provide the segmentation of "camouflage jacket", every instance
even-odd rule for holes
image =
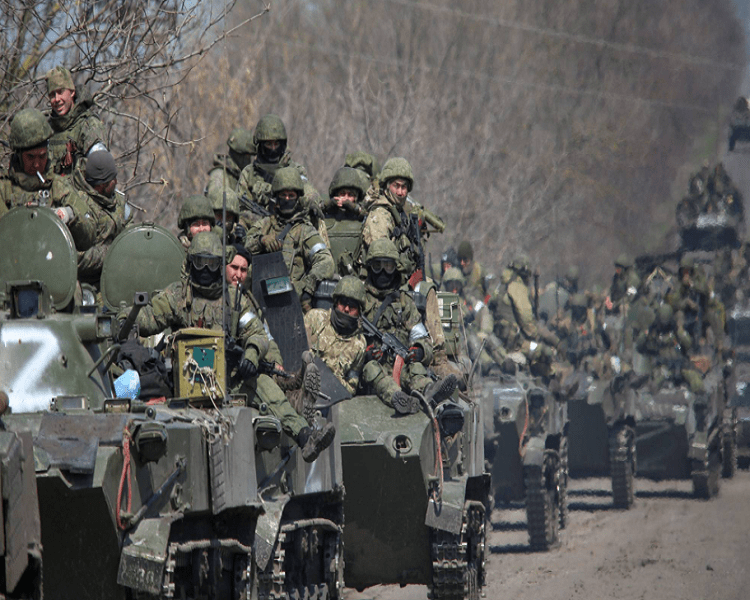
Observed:
[[[536,340],[538,332],[534,318],[529,289],[518,274],[512,274],[494,302],[495,331],[505,347],[509,351],[518,350],[522,344],[523,340]]]
[[[268,206],[271,194],[271,185],[275,173],[279,168],[291,166],[297,168],[303,180],[307,186],[307,173],[305,167],[291,160],[291,155],[287,150],[277,164],[268,164],[260,163],[257,158],[243,169],[238,178],[236,190],[239,195],[244,196],[264,207]]]
[[[363,313],[381,332],[389,332],[399,339],[407,348],[418,346],[424,351],[424,357],[421,362],[426,366],[432,362],[433,354],[433,345],[418,309],[409,294],[403,290],[379,290],[367,283],[366,288],[367,294],[365,307]],[[389,303],[376,322],[376,318],[384,301]],[[395,357],[390,355],[388,364],[392,365]],[[368,344],[372,341],[368,339]]]
[[[99,193],[90,185],[86,181],[81,170],[77,168],[72,178],[76,188],[87,201],[89,211],[96,226],[95,236],[91,247],[84,251],[78,251],[78,276],[79,280],[98,285],[99,280],[107,250],[117,235],[122,232],[132,216],[126,214],[126,201],[116,194],[111,198],[106,197]]]
[[[148,305],[143,307],[138,316],[137,321],[140,335],[144,337],[157,334],[168,328],[174,331],[189,327],[199,327],[223,331],[222,316],[222,296],[209,297],[195,290],[186,277],[171,284],[164,290],[151,298]],[[236,298],[237,288],[232,286],[228,291],[227,297],[228,301],[227,312],[232,322],[236,322],[236,340],[244,350],[244,356],[256,364],[259,358],[282,364],[280,352],[276,343],[259,315],[257,305],[249,295],[242,294],[237,315],[233,314]],[[120,317],[127,313],[120,313]]]
[[[205,189],[205,195],[207,195],[215,188],[221,190],[226,187],[235,190],[237,189],[237,185],[242,171],[237,164],[228,154],[216,154],[214,155],[212,168],[208,171],[208,182]]]
[[[465,289],[467,289],[474,295],[483,300],[486,294],[485,283],[485,276],[484,271],[480,263],[474,260],[471,272],[466,277]]]
[[[68,174],[72,172],[73,165],[66,167],[62,166],[62,161],[67,152],[67,143],[71,141],[74,145],[73,155],[74,164],[81,158],[86,156],[96,144],[101,144],[101,150],[106,149],[107,135],[106,128],[98,116],[92,112],[93,101],[87,96],[76,102],[66,116],[51,115],[48,120],[50,125],[55,132],[49,141],[50,160],[56,173]]]
[[[285,220],[274,214],[254,224],[247,234],[246,248],[253,254],[259,254],[267,252],[261,241],[262,236],[271,235],[277,237],[286,230],[287,226],[291,225],[284,236],[282,253],[293,284],[300,298],[305,294],[313,296],[318,283],[323,280],[332,278],[335,270],[334,263],[331,253],[317,229],[312,225],[304,211],[296,214],[291,220]]]
[[[348,336],[343,336],[337,333],[331,323],[330,315],[331,310],[314,309],[305,314],[304,319],[311,352],[323,360],[350,392],[354,393],[359,385],[359,381],[364,362],[366,343],[365,339],[360,330]]]
[[[363,226],[362,233],[361,256],[364,258],[371,243],[376,239],[387,238],[392,240],[395,244],[399,253],[402,272],[406,274],[407,278],[416,270],[419,259],[417,250],[407,234],[410,216],[405,205],[401,207],[397,205],[390,192],[384,190],[369,207],[367,216]]]
[[[45,182],[41,182],[37,176],[29,176],[22,172],[13,154],[9,169],[0,175],[0,216],[12,208],[24,205],[35,204],[52,208],[69,207],[74,215],[67,224],[77,250],[84,251],[92,246],[96,233],[96,224],[88,204],[83,196],[75,190],[68,179],[57,175],[52,170],[50,161],[44,174]]]

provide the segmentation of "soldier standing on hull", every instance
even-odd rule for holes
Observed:
[[[208,173],[208,181],[205,191],[208,197],[215,188],[221,190],[225,188],[236,190],[242,170],[251,163],[256,152],[252,131],[242,128],[235,128],[227,140],[228,154],[214,154],[212,167]]]
[[[319,282],[333,277],[335,268],[333,258],[329,249],[318,231],[311,223],[308,214],[301,201],[304,191],[302,180],[298,170],[293,167],[285,167],[275,172],[271,189],[272,195],[272,214],[255,223],[248,233],[246,247],[253,254],[281,251],[293,285],[305,312],[312,308],[312,299]]]
[[[180,210],[178,217],[178,228],[182,230],[179,239],[182,244],[185,248],[189,248],[193,237],[199,233],[204,232],[209,232],[216,225],[216,221],[213,208],[210,201],[204,196],[196,194],[188,197],[184,202]]]
[[[83,172],[79,167],[74,173],[73,182],[77,189],[87,198],[91,216],[96,224],[96,235],[92,246],[85,251],[78,251],[78,279],[98,288],[105,257],[110,245],[123,230],[132,217],[129,213],[127,205],[123,198],[119,198],[116,192],[117,178],[117,170],[114,159],[110,153],[102,150],[93,152],[89,155]]]
[[[78,94],[70,72],[60,65],[47,72],[47,88],[51,112],[49,123],[54,132],[50,140],[50,159],[57,174],[71,174],[77,161],[96,151],[107,151],[106,140],[106,129],[99,117],[92,112],[93,102],[83,87]]]
[[[411,414],[419,411],[419,401],[408,393],[417,390],[436,403],[448,398],[456,388],[458,381],[456,376],[452,374],[435,382],[426,370],[433,358],[432,343],[416,306],[408,293],[401,288],[402,276],[397,267],[399,254],[392,240],[382,238],[371,242],[366,259],[367,278],[365,286],[367,293],[364,314],[381,332],[394,334],[409,351],[400,374],[400,381],[396,382],[393,377],[396,356],[390,352],[386,352],[373,340],[368,347],[362,377],[363,387],[368,391],[376,394],[387,406],[393,406],[400,414]]]
[[[195,236],[188,252],[186,267],[189,276],[172,284],[152,298],[140,312],[136,321],[141,336],[155,335],[170,327],[174,331],[188,327],[201,327],[223,331],[223,308],[221,266],[222,243],[218,236],[210,232],[202,232]],[[266,404],[271,412],[281,423],[283,430],[301,446],[304,461],[311,462],[333,441],[335,433],[334,425],[327,423],[322,430],[312,430],[305,419],[294,410],[283,392],[270,376],[259,372],[259,363],[263,360],[281,365],[281,357],[278,347],[266,330],[258,314],[257,306],[244,294],[239,303],[237,341],[244,350],[231,382],[240,392],[246,394],[252,405]],[[226,310],[230,314],[235,308],[237,288],[230,285]]]
[[[313,309],[306,314],[304,319],[311,352],[322,359],[338,378],[348,391],[354,394],[358,389],[365,358],[366,341],[360,327],[359,318],[365,305],[366,297],[364,284],[355,276],[345,276],[337,284],[333,293],[333,309]]]
[[[73,238],[77,251],[84,251],[92,246],[96,233],[96,225],[85,199],[76,191],[68,180],[54,173],[48,153],[48,140],[53,133],[43,114],[34,108],[23,110],[16,114],[11,122],[9,142],[13,151],[8,170],[0,176],[0,217],[13,207],[32,204],[51,207],[67,226]]]

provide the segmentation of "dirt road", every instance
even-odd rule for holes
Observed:
[[[493,511],[489,543],[491,551],[485,592],[488,599],[536,600],[563,600],[585,598],[600,600],[745,600],[750,597],[750,472],[740,471],[732,481],[723,480],[719,497],[707,502],[692,499],[689,481],[653,483],[640,479],[636,481],[637,503],[630,511],[612,510],[608,479],[573,480],[570,495],[571,517],[569,526],[562,533],[561,547],[548,553],[530,553],[527,544],[524,511],[520,508]],[[420,586],[382,586],[368,589],[361,593],[347,589],[346,600],[369,598],[381,600],[425,600],[428,588]]]

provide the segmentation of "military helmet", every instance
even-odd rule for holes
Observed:
[[[211,203],[207,197],[195,194],[188,197],[184,202],[180,210],[178,218],[178,228],[185,230],[188,228],[190,222],[196,219],[207,219],[213,227],[215,224],[215,215]]]
[[[566,280],[573,282],[577,282],[579,278],[580,274],[579,268],[575,265],[571,265],[568,269],[566,273]]]
[[[34,108],[27,108],[18,112],[11,121],[10,130],[9,142],[12,149],[18,151],[33,148],[44,143],[53,135],[53,131],[44,115],[38,110]]]
[[[621,253],[617,258],[614,263],[616,267],[626,268],[630,268],[634,266],[634,262],[632,257],[626,253]]]
[[[468,240],[464,240],[458,245],[457,255],[458,259],[473,260],[473,256],[474,257],[472,244]]]
[[[447,288],[451,286],[448,285],[449,282],[458,282],[462,286],[464,286],[466,282],[465,277],[462,272],[460,268],[456,267],[449,267],[445,272],[442,278],[443,286]]]
[[[70,71],[63,66],[59,65],[48,71],[46,75],[47,85],[47,93],[49,94],[56,90],[62,89],[75,90],[75,86]]]
[[[287,133],[283,121],[276,115],[272,114],[268,114],[261,117],[256,126],[254,136],[254,141],[256,145],[260,142],[276,140],[287,141]]]
[[[274,175],[271,186],[272,192],[274,195],[283,190],[292,190],[297,192],[299,197],[304,196],[304,184],[301,175],[296,167],[290,167],[279,168]]]
[[[373,177],[377,175],[379,171],[379,166],[376,158],[372,155],[363,151],[358,151],[347,154],[345,158],[345,166],[354,168],[365,173],[370,177]]]
[[[694,259],[692,257],[687,255],[683,255],[680,260],[679,269],[692,270],[694,269],[695,265]]]
[[[656,316],[657,323],[664,326],[668,325],[672,322],[674,313],[673,309],[670,305],[665,303],[660,306],[657,311]]]
[[[347,298],[355,301],[359,303],[360,307],[364,307],[366,300],[366,295],[364,283],[357,277],[349,275],[342,278],[335,287],[332,296],[334,300],[339,297]]]
[[[527,275],[531,273],[531,261],[528,255],[524,254],[519,254],[510,262],[509,267],[518,273],[522,275]]]
[[[413,187],[413,174],[411,166],[405,158],[395,157],[387,160],[380,173],[379,178],[381,182],[381,187],[387,186],[388,181],[395,178],[404,178],[407,182],[408,191],[411,191]]]
[[[241,154],[254,154],[256,151],[253,132],[247,129],[241,128],[235,128],[231,133],[227,140],[227,144],[230,149]]]
[[[214,211],[220,211],[223,209],[224,195],[224,190],[226,193],[226,213],[234,216],[239,218],[240,208],[239,197],[237,193],[230,188],[222,188],[215,185],[213,188],[209,189],[207,198],[209,200]]]
[[[399,253],[393,241],[387,238],[378,238],[371,243],[367,252],[366,262],[376,259],[392,259],[398,262],[399,258]]]
[[[222,242],[219,236],[212,232],[207,232],[203,231],[195,235],[188,250],[188,255],[192,256],[200,254],[222,257]]]
[[[569,297],[568,304],[570,308],[588,308],[588,301],[585,294],[581,293],[576,293]]]
[[[359,194],[358,200],[362,200],[367,191],[367,188],[363,180],[361,171],[357,169],[349,167],[343,167],[337,170],[329,187],[329,197],[334,197],[337,191],[343,188],[351,188],[356,190]]]

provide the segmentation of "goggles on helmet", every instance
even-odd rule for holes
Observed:
[[[212,271],[216,271],[220,269],[222,261],[221,257],[209,254],[195,254],[190,256],[191,264],[197,269],[207,268]]]
[[[375,274],[380,274],[384,270],[389,275],[394,273],[396,269],[396,263],[393,259],[385,258],[376,258],[369,261],[369,266]]]

